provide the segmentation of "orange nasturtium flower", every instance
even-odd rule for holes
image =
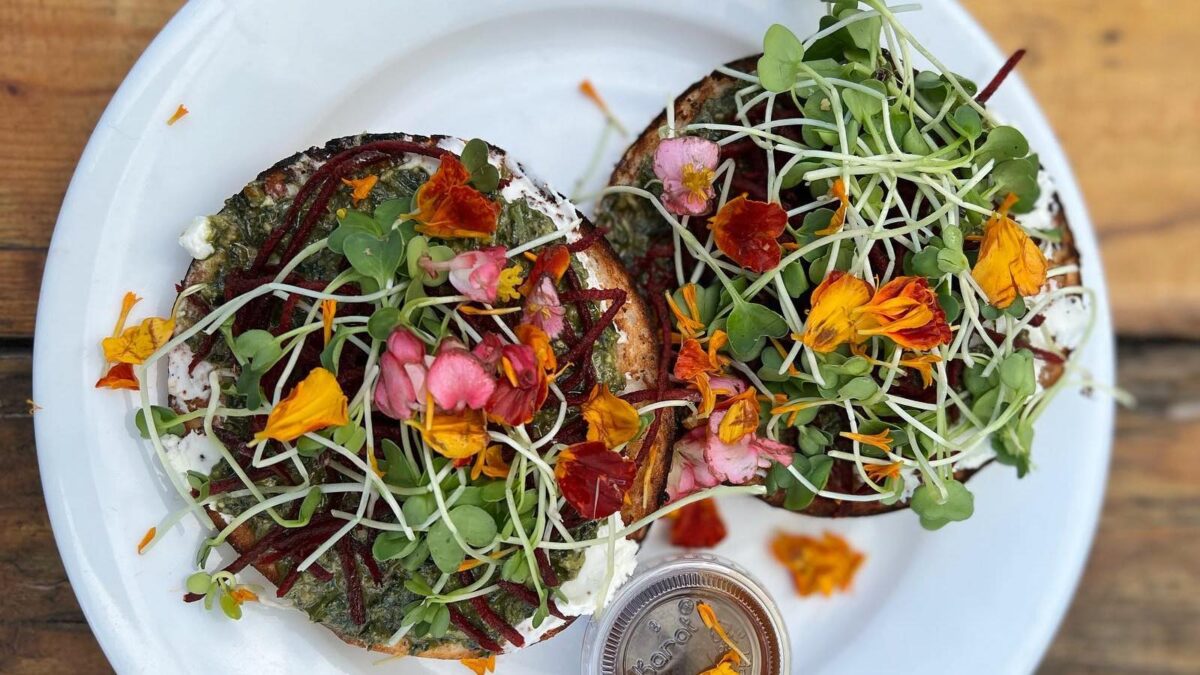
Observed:
[[[557,359],[549,337],[545,331],[532,323],[521,323],[516,328],[514,332],[519,342],[533,349],[536,359],[548,375],[557,371]]]
[[[495,654],[490,654],[486,657],[461,659],[460,662],[469,669],[476,675],[486,675],[495,671]]]
[[[740,658],[735,651],[728,650],[712,668],[703,671],[698,675],[738,675],[739,671]]]
[[[166,124],[170,127],[189,113],[189,109],[182,104],[179,104],[173,114],[167,119]]]
[[[728,399],[729,405],[724,416],[718,426],[718,437],[724,443],[730,445],[735,444],[747,435],[758,430],[760,406],[756,398],[756,389],[748,388],[740,394]]]
[[[903,465],[899,462],[892,462],[885,464],[864,464],[864,469],[869,478],[873,480],[878,481],[899,477]]]
[[[747,199],[745,195],[741,195],[725,204],[709,221],[708,225],[714,234],[714,241],[723,254],[747,270],[758,273],[764,272],[776,266],[781,261],[782,251],[778,238],[787,227],[787,214],[779,204],[772,202],[763,202]]]
[[[1022,228],[1006,214],[1018,198],[1010,193],[999,208],[987,221],[977,261],[971,274],[986,294],[989,302],[994,306],[1002,309],[1011,305],[1018,295],[1025,296],[1037,294],[1047,280],[1047,261],[1041,250]]]
[[[137,551],[139,555],[143,553],[149,545],[155,538],[157,533],[157,528],[154,527],[149,528],[140,541],[137,547]]]
[[[849,197],[843,179],[839,177],[833,183],[831,189],[831,194],[840,202],[827,227],[813,233],[820,236],[833,234],[841,230],[844,225],[849,205]]]
[[[629,403],[614,395],[605,384],[596,383],[587,399],[581,406],[582,415],[588,426],[587,441],[602,441],[607,448],[612,449],[633,439],[640,429],[640,418],[636,409]]]
[[[270,439],[280,441],[292,441],[310,432],[333,426],[341,426],[348,423],[348,400],[335,376],[328,370],[318,367],[312,370],[293,390],[270,411],[265,428],[254,436],[254,443]]]
[[[560,452],[555,463],[555,477],[561,493],[568,503],[587,519],[605,518],[621,508],[637,474],[637,465],[631,460],[607,448],[600,441],[584,441],[567,447]]]
[[[872,288],[867,282],[855,276],[834,270],[813,292],[811,298],[812,306],[802,338],[804,344],[819,353],[830,353],[842,344],[862,341],[856,329],[855,312],[871,300]]]
[[[337,305],[336,301],[329,299],[321,300],[320,306],[322,315],[323,331],[323,340],[325,345],[328,345],[332,335],[334,320],[336,316],[336,309]]]
[[[562,278],[570,263],[570,253],[566,246],[560,244],[556,244],[547,247],[533,257],[533,264],[524,282],[519,290],[522,295],[529,296],[544,276],[550,277],[556,286]]]
[[[727,536],[727,529],[721,517],[714,499],[710,498],[688,504],[667,515],[672,521],[670,539],[672,545],[689,548],[711,548],[720,543]]]
[[[927,388],[933,383],[933,365],[941,361],[941,357],[935,354],[914,354],[900,360],[898,366],[912,368],[918,371],[922,380],[923,387]]]
[[[711,630],[728,646],[735,656],[734,662],[737,663],[739,658],[745,658],[745,654],[731,639],[717,617],[715,612],[710,605],[702,601],[697,603],[697,610],[700,617],[705,626]]]
[[[123,297],[122,306],[111,336],[103,339],[101,343],[107,363],[113,364],[104,376],[97,381],[95,388],[124,389],[137,390],[139,385],[131,365],[140,364],[169,340],[174,328],[174,320],[154,317],[146,319],[137,326],[126,328],[127,319],[133,307],[141,299],[132,292],[127,292]]]
[[[505,478],[510,470],[510,466],[504,459],[502,446],[495,443],[486,447],[484,451],[477,454],[470,472],[470,478],[475,481],[482,475],[491,478]]]
[[[356,207],[361,200],[366,199],[378,181],[378,175],[371,174],[362,178],[352,179],[343,178],[342,183],[351,188],[351,197],[353,202]]]
[[[666,293],[666,300],[671,311],[675,318],[679,333],[685,338],[693,338],[703,331],[705,326],[701,319],[701,315],[696,296],[697,288],[695,284],[689,283],[681,287],[680,292],[686,308],[686,313],[679,307],[671,293]]]
[[[844,538],[827,531],[820,539],[803,535],[795,535],[781,532],[775,535],[770,544],[772,555],[788,569],[792,575],[797,592],[804,597],[818,592],[827,597],[835,592],[848,590],[855,574],[864,560],[863,554],[851,548]]]
[[[431,405],[426,412],[427,418],[425,424],[420,427],[425,441],[433,450],[450,459],[460,460],[472,457],[486,450],[488,441],[485,412],[468,408],[456,413],[435,412]]]
[[[711,387],[710,376],[720,375],[728,359],[718,353],[721,348],[727,341],[727,334],[722,330],[717,330],[709,337],[707,352],[702,348],[699,341],[694,338],[686,338],[681,346],[672,374],[679,380],[691,382],[701,394],[703,416],[710,414],[715,404],[716,391]]]
[[[419,187],[415,195],[416,211],[408,216],[418,222],[417,231],[423,234],[443,238],[464,238],[489,239],[496,230],[500,207],[468,184],[470,174],[457,157],[446,152],[440,159],[440,165],[431,178]]]
[[[890,435],[891,429],[885,429],[877,434],[867,434],[847,432],[843,431],[839,435],[850,440],[875,447],[885,452],[890,452],[891,448],[892,439]]]
[[[885,335],[902,347],[918,351],[927,351],[941,344],[948,344],[951,339],[951,331],[936,294],[924,277],[902,276],[894,279],[878,289],[869,302],[854,313],[857,320],[856,330],[859,336]]]

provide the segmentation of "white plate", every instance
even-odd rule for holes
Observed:
[[[185,7],[149,47],[113,98],[79,163],[53,236],[39,309],[34,378],[37,442],[47,504],[68,574],[93,629],[115,669],[125,672],[464,672],[460,665],[404,658],[372,669],[379,657],[345,645],[298,614],[255,607],[238,623],[179,601],[200,528],[178,527],[149,555],[137,556],[134,547],[146,529],[178,504],[132,429],[130,397],[91,388],[103,367],[97,341],[110,331],[123,293],[131,289],[146,297],[135,316],[166,312],[188,260],[174,239],[192,216],[211,212],[261,169],[301,148],[360,130],[434,132],[483,137],[499,144],[563,191],[570,191],[601,131],[602,119],[575,87],[589,77],[628,126],[639,129],[677,92],[719,63],[756,51],[766,26],[780,20],[805,35],[815,28],[819,3],[749,0],[722,3],[552,0],[499,3],[225,2],[200,0]],[[862,520],[828,521],[799,517],[747,500],[721,504],[733,532],[715,552],[738,560],[774,589],[791,629],[796,672],[1025,672],[1035,667],[1067,606],[1089,547],[1102,497],[1111,438],[1112,406],[1069,391],[1057,401],[1038,432],[1035,473],[1019,482],[1007,468],[988,469],[972,482],[978,511],[970,521],[927,534],[909,512]],[[827,599],[798,599],[784,573],[766,558],[764,537],[773,529],[841,532],[869,556],[851,594]],[[1024,85],[1014,77],[993,100],[998,112],[1023,128],[1059,187],[1084,259],[1086,282],[1105,298],[1094,233],[1064,156]],[[958,5],[933,1],[923,13],[905,15],[910,27],[953,69],[982,83],[995,72],[1003,57]],[[582,623],[560,637],[499,660],[501,673],[566,673],[576,668]],[[1098,328],[1083,361],[1100,381],[1112,381],[1113,355],[1108,307],[1100,302]],[[192,112],[172,128],[163,123],[180,102]],[[664,549],[662,529],[646,548]],[[608,167],[622,148],[612,143],[606,157]]]

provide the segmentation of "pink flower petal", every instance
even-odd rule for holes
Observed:
[[[705,428],[701,427],[690,432],[675,443],[672,463],[668,476],[667,489],[669,500],[673,501],[697,490],[718,485],[721,481],[709,470],[704,458]]]
[[[387,339],[387,353],[392,355],[400,363],[422,362],[426,354],[424,344],[405,328],[396,328]]]
[[[447,411],[456,412],[462,410],[464,406],[474,409],[482,408],[494,390],[496,384],[484,368],[483,364],[464,348],[457,346],[447,347],[443,345],[429,370],[426,385],[438,406]]]
[[[695,171],[714,171],[719,161],[720,148],[716,143],[696,136],[685,136],[662,140],[656,149],[654,159],[654,172],[663,184],[663,203],[667,210],[680,215],[701,215],[709,211],[710,201],[716,194],[711,184],[705,187],[701,196],[684,186],[685,167]]]
[[[535,325],[540,328],[551,338],[557,338],[561,333],[564,327],[564,319],[565,311],[561,305],[553,282],[550,277],[543,277],[540,282],[529,295],[526,301],[524,317],[526,321]]]

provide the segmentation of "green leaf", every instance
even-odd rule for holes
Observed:
[[[297,521],[303,526],[307,524],[322,501],[323,496],[321,490],[315,486],[311,488],[302,501],[299,509]]]
[[[995,412],[998,403],[1000,390],[997,387],[986,392],[975,400],[971,406],[972,413],[980,420],[985,423],[989,422]]]
[[[1031,420],[1018,418],[992,436],[992,445],[999,463],[1016,467],[1019,478],[1023,478],[1031,469],[1031,455],[1034,432]]]
[[[361,233],[379,237],[383,237],[384,231],[377,219],[357,210],[347,210],[344,217],[339,219],[339,225],[330,234],[327,241],[327,246],[336,253],[344,255],[344,242],[351,234]],[[377,215],[386,203],[390,202],[385,202],[376,209]],[[400,200],[388,200],[394,202]],[[391,210],[391,206],[386,210]]]
[[[963,247],[964,241],[962,230],[957,226],[950,224],[942,226],[941,233],[941,237],[946,249],[961,252]]]
[[[411,211],[411,198],[398,198],[385,200],[376,206],[374,213],[374,219],[381,229],[380,233],[389,231],[394,226],[401,216]]]
[[[1036,389],[1036,380],[1033,355],[1029,350],[1021,349],[1005,357],[998,368],[1001,382],[1015,393],[1016,398],[1022,398],[1033,394]]]
[[[414,551],[420,543],[420,539],[409,540],[403,532],[394,532],[389,531],[378,534],[372,547],[373,557],[380,562],[406,556]]]
[[[729,345],[735,357],[745,360],[753,358],[761,349],[768,337],[778,338],[787,334],[788,326],[782,316],[765,306],[753,303],[741,303],[734,308],[728,317],[726,328],[729,338]]]
[[[444,573],[451,574],[456,572],[458,567],[463,561],[466,555],[464,550],[460,547],[444,520],[439,520],[432,525],[426,534],[426,542],[431,556],[438,569]]]
[[[209,497],[211,485],[211,478],[207,475],[190,469],[186,474],[186,479],[190,487],[198,492],[197,500],[202,501]]]
[[[367,326],[370,337],[382,341],[386,341],[395,328],[401,324],[401,314],[400,310],[394,307],[384,307],[375,311],[368,320]]]
[[[1028,154],[1029,148],[1027,140],[1017,129],[1007,126],[1001,126],[993,129],[989,132],[983,145],[979,148],[974,161],[979,165],[985,164],[990,160],[1000,161],[1023,157]]]
[[[450,619],[450,615],[449,608],[443,604],[439,604],[434,611],[432,616],[429,620],[429,637],[438,638],[444,637],[448,630]]]
[[[478,138],[473,138],[466,143],[460,155],[460,160],[465,168],[469,171],[473,171],[488,163],[489,148],[486,142]]]
[[[901,148],[904,152],[923,156],[929,154],[932,150],[922,135],[918,126],[911,126],[903,135],[900,142]]]
[[[819,490],[824,488],[828,481],[833,465],[833,459],[826,455],[818,455],[810,458],[797,453],[793,458],[793,467]],[[788,473],[793,481],[788,487],[784,505],[789,510],[798,511],[808,507],[817,494]]]
[[[870,398],[879,392],[879,386],[870,376],[855,377],[838,389],[839,398],[853,400],[865,400]]]
[[[185,585],[188,592],[199,595],[207,594],[212,584],[210,575],[205,572],[201,571],[193,574],[188,577]]]
[[[803,44],[791,30],[779,24],[773,24],[766,32],[763,42],[763,54],[758,61],[758,72],[760,83],[766,90],[778,93],[788,91],[796,82],[799,71],[799,65],[804,55]]]
[[[231,619],[238,620],[242,617],[242,609],[236,599],[230,593],[222,593],[219,602],[221,608],[224,614]]]
[[[366,442],[366,432],[364,428],[356,424],[351,423],[334,429],[332,440],[336,443],[345,447],[352,453],[357,454]]]
[[[282,356],[282,350],[275,336],[266,330],[255,329],[244,332],[235,338],[234,349],[237,354],[250,362],[253,368],[264,372]]]
[[[402,514],[410,525],[418,525],[424,522],[437,510],[435,501],[431,495],[415,495],[407,498],[401,505]]]
[[[786,289],[789,295],[793,298],[797,298],[809,289],[809,281],[805,272],[802,261],[797,260],[784,267],[781,271],[781,275]]]
[[[822,164],[818,162],[798,162],[791,167],[787,171],[781,178],[781,189],[790,189],[795,187],[803,182],[803,176],[810,171],[816,170],[822,168]]]
[[[449,513],[451,520],[465,541],[470,545],[476,547],[481,547],[491,544],[496,535],[497,529],[495,521],[490,514],[478,506],[468,505],[455,506]]]
[[[307,436],[303,436],[296,440],[295,446],[299,455],[306,457],[316,457],[327,447],[315,440]]]
[[[404,557],[402,567],[409,572],[413,572],[422,566],[430,558],[430,551],[427,543],[420,539],[417,548],[411,553]]]
[[[411,592],[417,595],[427,596],[435,594],[432,588],[421,576],[413,576],[404,582],[404,587]],[[414,611],[407,611],[405,616],[417,613]]]
[[[939,254],[944,249],[929,245],[906,258],[907,266],[906,272],[930,278],[939,278],[942,273],[939,263]]]
[[[936,530],[951,522],[967,520],[973,513],[973,495],[963,484],[955,480],[951,479],[943,481],[948,495],[943,500],[936,486],[924,483],[916,489],[910,502],[910,508],[919,515],[922,526],[929,530]]]
[[[483,485],[480,489],[480,496],[483,502],[490,503],[498,503],[506,500],[507,486],[504,481],[493,481]]]
[[[175,411],[168,407],[152,405],[150,410],[155,429],[161,434],[169,434],[180,436],[185,434],[186,430],[183,424],[177,421],[178,417]],[[144,409],[140,408],[135,412],[134,423],[142,438],[146,439],[150,438],[150,433],[144,413]]]
[[[950,126],[969,140],[973,142],[982,134],[982,121],[978,113],[973,107],[966,105],[962,105],[956,109],[949,118]]]
[[[952,250],[948,248],[938,249],[936,258],[938,270],[942,273],[958,273],[966,270],[969,266],[969,262],[964,253],[960,250]]]
[[[877,80],[871,79],[863,81],[862,85],[878,92],[881,96],[876,97],[856,89],[842,89],[841,94],[842,101],[856,120],[865,125],[871,118],[882,117],[883,111],[881,99],[886,90],[883,84]]]
[[[876,16],[866,19],[861,19],[844,27],[854,45],[873,54],[878,50],[880,37],[882,29],[882,17]],[[844,19],[862,13],[859,9],[849,9],[838,14],[838,19]]]
[[[386,471],[383,479],[386,484],[401,487],[416,487],[419,480],[419,472],[410,463],[398,445],[389,439],[384,438],[381,442],[381,447],[384,453],[386,464]]]
[[[353,233],[346,237],[343,246],[345,256],[355,271],[365,276],[377,280],[381,285],[393,278],[405,251],[405,244],[399,233],[393,231],[382,237],[362,232]]]

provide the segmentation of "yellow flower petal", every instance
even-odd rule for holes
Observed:
[[[486,675],[495,671],[495,654],[490,654],[486,657],[462,659],[459,661],[476,675]]]
[[[426,425],[422,430],[425,442],[434,450],[445,457],[452,459],[464,459],[483,452],[487,446],[486,418],[483,410],[473,410],[468,408],[458,413],[449,413],[429,414]]]
[[[788,569],[792,575],[796,590],[803,597],[819,592],[827,597],[835,591],[848,590],[855,574],[864,560],[864,556],[853,548],[840,536],[827,532],[819,539],[803,535],[794,535],[780,532],[773,538],[770,545],[773,556]]]
[[[142,321],[139,325],[124,329],[118,336],[102,339],[102,346],[106,359],[110,362],[141,364],[159,348],[168,342],[174,329],[174,320],[155,317],[151,317]]]
[[[336,301],[330,299],[326,299],[321,301],[320,305],[321,309],[323,326],[323,340],[325,345],[328,345],[332,335],[333,323],[336,316],[336,309],[337,305]]]
[[[802,338],[803,343],[818,353],[832,352],[840,345],[862,339],[857,335],[854,317],[854,311],[870,302],[872,295],[871,285],[855,276],[835,270],[812,292],[812,305]]]
[[[335,376],[328,370],[319,367],[313,369],[304,380],[297,384],[293,390],[271,410],[264,430],[254,435],[254,442],[270,439],[281,441],[292,441],[307,433],[333,426],[341,426],[348,423],[348,401]]]
[[[378,176],[374,175],[370,175],[357,179],[341,179],[344,184],[352,189],[351,197],[354,204],[356,205],[368,196],[378,181]]]
[[[864,434],[848,432],[841,432],[840,435],[845,438],[875,447],[886,452],[890,452],[892,439],[890,435],[891,429],[884,429],[883,431],[875,434]]]
[[[612,449],[633,439],[640,429],[640,419],[637,411],[632,405],[616,396],[604,384],[598,383],[593,387],[588,398],[582,405],[582,415],[588,426],[587,441],[602,441],[607,448]]]
[[[1012,304],[1018,295],[1029,296],[1038,293],[1047,280],[1047,261],[1039,248],[1018,224],[1006,216],[1008,211],[1016,200],[1015,195],[1009,194],[1001,207],[987,222],[977,261],[971,274],[986,294],[989,302],[996,307],[1003,309]]]
[[[760,407],[755,397],[755,390],[748,389],[731,399],[731,403],[718,426],[718,437],[724,444],[735,444],[748,434],[755,432],[759,425],[759,415]]]
[[[843,179],[839,177],[833,183],[831,189],[831,194],[840,202],[827,227],[813,233],[819,236],[824,236],[836,233],[843,228],[849,205],[849,197]]]
[[[503,269],[500,274],[498,281],[497,292],[497,297],[499,301],[504,302],[515,300],[521,297],[520,293],[517,289],[523,284],[522,268],[518,265],[513,265]]]

